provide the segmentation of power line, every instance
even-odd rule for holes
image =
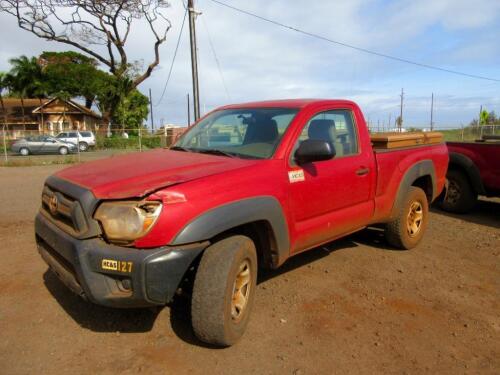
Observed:
[[[179,34],[177,42],[172,60],[167,78],[161,96],[159,100],[155,105],[155,107],[159,105],[163,99],[165,93],[169,82],[170,80],[173,68],[176,58],[181,39],[186,18],[188,11],[187,9],[186,9]]]
[[[202,21],[205,28],[207,34],[210,47],[214,56],[215,61],[217,66],[220,77],[226,93],[228,100],[232,101],[231,100],[231,96],[229,94],[225,80],[222,71],[214,46],[212,42],[211,36],[209,31],[208,26],[205,20],[205,17],[202,17]]]
[[[323,36],[296,28],[282,23],[250,12],[233,6],[217,0],[210,0],[212,2],[233,10],[275,25],[287,29],[315,38],[362,52],[404,63],[435,70],[482,80],[486,80],[496,82],[500,82],[500,79],[466,73],[436,66],[417,62],[367,49],[331,39]]]

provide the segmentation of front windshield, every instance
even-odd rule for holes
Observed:
[[[173,148],[196,152],[204,152],[232,156],[264,159],[272,156],[282,136],[298,111],[294,108],[252,108],[250,109],[234,109],[222,110],[212,113],[187,132],[178,140]]]

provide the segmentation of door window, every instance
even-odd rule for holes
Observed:
[[[309,121],[304,128],[294,149],[294,153],[302,141],[309,139],[322,140],[330,142],[334,146],[336,154],[335,158],[358,154],[359,148],[356,128],[351,111],[347,110],[332,110],[315,114]]]

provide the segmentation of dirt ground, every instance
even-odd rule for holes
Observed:
[[[189,313],[183,300],[176,301],[171,308],[138,310],[114,310],[88,304],[71,293],[50,273],[36,251],[33,232],[33,218],[38,208],[43,180],[62,166],[0,168],[0,374],[66,374],[115,373],[181,374],[185,373],[244,374],[360,374],[385,373],[500,374],[500,200],[481,201],[475,214],[454,217],[433,209],[429,229],[422,244],[411,251],[395,251],[387,248],[379,230],[368,229],[344,239],[293,258],[279,270],[261,275],[252,317],[243,340],[229,349],[208,348],[194,338],[189,323]]]

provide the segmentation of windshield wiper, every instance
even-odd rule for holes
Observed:
[[[233,153],[232,153],[217,149],[193,149],[193,151],[201,153],[225,156],[233,158],[237,156]]]
[[[191,149],[180,146],[174,146],[169,148],[171,150],[179,151],[190,152],[191,150]]]

